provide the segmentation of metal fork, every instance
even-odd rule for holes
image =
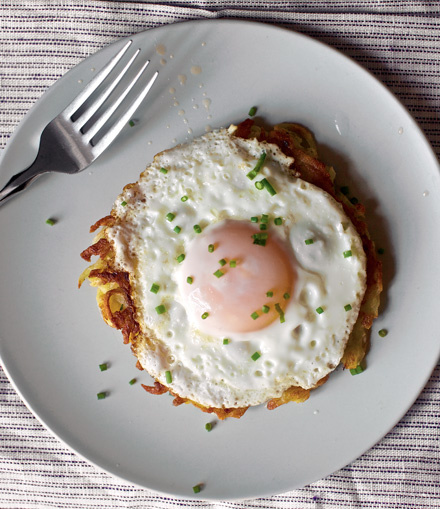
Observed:
[[[158,75],[157,71],[115,123],[106,130],[110,117],[119,110],[124,110],[120,105],[143,74],[149,63],[148,59],[121,93],[112,103],[105,107],[105,102],[131,67],[141,50],[137,50],[113,80],[109,75],[113,70],[132,44],[131,39],[98,73],[95,77],[73,101],[56,117],[46,126],[42,132],[38,154],[32,165],[23,171],[13,176],[0,192],[0,205],[26,188],[40,175],[49,172],[57,172],[73,174],[85,169],[110,145],[123,128],[127,124],[150,90]],[[98,87],[103,84],[107,77],[109,83],[104,85],[105,89],[89,104],[85,104]],[[92,143],[93,139],[103,131],[103,135],[96,143]],[[104,105],[102,113],[97,111]]]

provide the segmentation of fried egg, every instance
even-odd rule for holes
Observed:
[[[131,293],[143,339],[136,344],[135,352],[143,368],[174,394],[208,408],[238,408],[257,405],[280,396],[290,387],[313,388],[340,363],[348,338],[357,318],[366,287],[366,258],[359,235],[340,204],[320,188],[292,175],[289,169],[293,161],[274,144],[236,137],[232,126],[211,133],[157,155],[136,184],[128,185],[113,206],[114,223],[106,228],[106,236],[114,248],[116,268],[129,274]]]

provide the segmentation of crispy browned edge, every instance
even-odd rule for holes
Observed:
[[[350,336],[341,363],[348,369],[356,368],[364,359],[369,347],[369,331],[374,320],[378,315],[380,296],[382,289],[382,264],[377,258],[374,244],[370,238],[365,219],[365,208],[361,203],[353,204],[342,194],[338,192],[333,184],[334,177],[333,170],[318,159],[316,144],[310,131],[299,124],[289,123],[280,124],[269,130],[256,125],[253,119],[247,119],[238,125],[234,135],[246,139],[253,138],[275,144],[287,155],[295,159],[290,168],[291,174],[319,187],[328,193],[341,203],[346,214],[351,220],[362,240],[367,259],[367,287],[358,319]],[[116,269],[114,263],[115,255],[112,245],[105,237],[105,229],[115,223],[115,217],[112,213],[96,222],[90,229],[91,233],[103,228],[95,239],[94,243],[80,254],[83,259],[91,263],[91,256],[99,255],[99,260],[83,272],[79,281],[79,286],[88,278],[93,286],[98,286],[98,301],[104,320],[113,327],[122,331],[124,344],[130,344],[133,351],[140,328],[136,318],[136,310],[131,297],[129,273]],[[205,412],[216,414],[219,419],[230,417],[240,418],[248,408],[210,408],[204,407],[193,401],[180,397],[156,380],[153,386],[140,385],[149,393],[159,395],[168,392],[174,396],[173,405],[178,406],[183,403],[191,403]],[[281,397],[272,399],[266,404],[269,410],[292,401],[303,402],[309,398],[310,391],[293,385],[283,393]],[[117,297],[118,309],[111,309],[111,299]],[[319,381],[315,388],[326,382],[329,375]],[[144,369],[137,360],[138,369]]]

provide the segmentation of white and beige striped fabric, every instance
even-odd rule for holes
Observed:
[[[257,20],[280,25],[308,35],[336,48],[368,69],[391,89],[416,118],[439,156],[440,153],[440,2],[436,0],[329,0],[251,1],[177,0],[158,3],[129,1],[81,0],[2,0],[0,7],[0,147],[4,147],[14,129],[27,111],[51,84],[81,60],[115,39],[157,26],[190,19],[229,18]],[[162,509],[176,507],[221,508],[338,509],[343,508],[432,509],[440,507],[440,364],[411,410],[375,447],[353,463],[325,479],[301,489],[267,498],[243,502],[203,502],[199,500],[180,500],[121,483],[82,460],[69,450],[38,422],[22,403],[4,373],[0,369],[0,509],[56,508],[65,509],[141,508]]]

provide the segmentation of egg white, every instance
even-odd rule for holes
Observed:
[[[214,131],[185,145],[180,145],[158,155],[136,184],[127,187],[115,203],[116,224],[107,229],[107,236],[114,246],[118,268],[129,272],[133,298],[137,309],[136,315],[146,340],[135,350],[142,366],[156,379],[183,398],[187,398],[206,407],[231,408],[257,405],[280,395],[291,386],[310,388],[339,365],[350,332],[357,318],[366,286],[366,258],[359,235],[339,204],[323,190],[289,174],[289,167],[293,160],[282,153],[275,145],[235,137],[232,128]],[[175,259],[189,250],[196,235],[192,226],[199,224],[204,232],[230,219],[247,221],[263,213],[283,219],[282,226],[270,226],[270,232],[289,246],[296,276],[295,287],[285,311],[285,323],[278,321],[256,332],[238,334],[227,330],[214,335],[201,330],[179,287],[181,264]],[[258,190],[246,175],[255,165],[263,150],[268,154],[260,175],[271,182],[277,193],[274,197],[265,190]],[[149,290],[154,282],[161,287],[156,295]],[[158,315],[155,308],[164,304],[166,312]],[[167,382],[166,371],[172,373],[172,383]],[[170,212],[176,216],[171,222],[165,218]],[[307,246],[304,240],[314,238],[313,244]],[[256,351],[261,355],[256,361],[251,358]],[[182,229],[178,235],[173,230],[177,225]],[[228,345],[223,344],[223,337],[231,339]],[[351,251],[352,256],[344,257],[345,251]],[[181,196],[189,196],[187,201],[181,201]],[[322,308],[324,313],[318,314],[316,308]]]

